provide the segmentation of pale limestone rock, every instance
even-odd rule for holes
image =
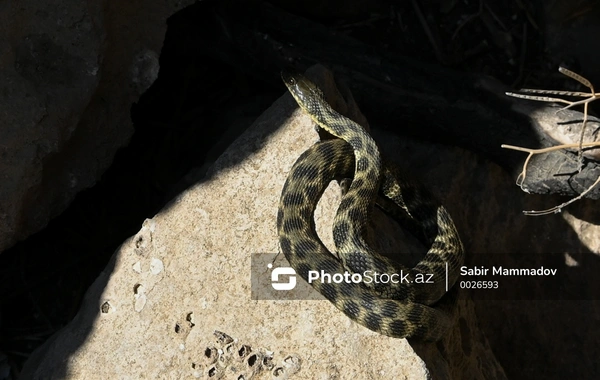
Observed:
[[[76,318],[34,354],[24,369],[24,378],[104,379],[109,378],[221,378],[225,378],[324,379],[433,379],[468,378],[505,379],[504,375],[477,326],[472,303],[462,300],[456,326],[441,343],[414,343],[417,354],[408,341],[379,335],[353,322],[326,300],[251,300],[251,258],[254,253],[278,253],[279,247],[275,222],[280,193],[287,174],[297,157],[318,139],[309,118],[297,108],[291,97],[287,94],[261,116],[250,129],[232,144],[203,179],[175,199],[153,218],[145,221],[139,233],[121,245],[106,269],[90,289]],[[339,190],[330,185],[315,215],[321,237],[325,234],[339,202]],[[460,150],[439,148],[440,166],[461,164]],[[458,185],[447,185],[452,176],[439,176],[445,188],[461,189]]]

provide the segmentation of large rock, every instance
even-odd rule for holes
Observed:
[[[1,35],[0,48],[0,174],[0,252],[45,226],[50,219],[64,210],[78,192],[93,185],[111,163],[117,149],[125,145],[133,132],[129,107],[154,80],[158,73],[158,57],[165,33],[167,17],[191,1],[151,2],[92,1],[78,2],[20,0],[3,2],[0,6]]]
[[[23,378],[212,378],[335,379],[339,378],[422,379],[428,378],[505,379],[477,323],[472,302],[461,300],[456,327],[439,343],[421,343],[391,338],[377,334],[353,322],[326,300],[252,300],[251,276],[268,275],[267,265],[279,249],[275,222],[280,193],[287,174],[297,157],[318,139],[309,117],[298,109],[287,93],[223,154],[204,178],[179,196],[156,216],[145,222],[138,234],[124,243],[87,294],[78,315],[72,322],[34,353],[24,368]],[[435,164],[438,184],[446,190],[443,200],[456,199],[462,192],[460,184],[450,185],[454,173],[473,158],[457,149],[448,149],[437,146]],[[339,189],[332,185],[323,197],[315,217],[320,235],[330,244],[330,224],[339,202]],[[382,246],[398,247],[398,240],[385,233]],[[321,71],[326,92],[332,95],[332,79]],[[312,288],[304,286],[302,299],[316,297]],[[343,109],[345,105],[338,99],[336,106]],[[405,157],[410,158],[412,153],[407,148]],[[469,181],[463,173],[458,180]],[[411,252],[419,245],[409,244]],[[360,119],[355,109],[351,114]],[[388,135],[388,143],[396,143]]]

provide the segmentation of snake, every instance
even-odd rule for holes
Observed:
[[[280,247],[290,265],[303,279],[352,320],[377,333],[396,338],[412,338],[428,341],[438,341],[453,326],[456,295],[446,294],[456,281],[464,260],[464,249],[456,227],[449,213],[428,190],[404,174],[397,165],[383,156],[377,143],[361,125],[335,111],[325,100],[321,89],[300,72],[286,70],[281,73],[282,80],[299,107],[308,114],[317,127],[333,137],[319,141],[303,152],[292,166],[282,190],[277,215],[277,227]],[[369,225],[375,207],[381,208],[417,237],[429,249],[414,267],[406,267],[371,248]],[[324,191],[332,180],[351,180],[345,189],[333,223],[333,236],[336,249],[335,254],[329,251],[317,234],[314,221],[315,208]],[[366,281],[309,281],[311,272],[332,274],[399,273],[403,276],[397,283]]]

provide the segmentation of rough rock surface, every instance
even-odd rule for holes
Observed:
[[[125,2],[100,0],[80,2],[20,0],[3,2],[0,6],[0,101],[0,219],[0,251],[44,227],[51,218],[62,212],[78,192],[93,185],[110,164],[117,149],[126,144],[133,131],[130,116],[130,106],[158,75],[158,57],[166,29],[166,18],[192,1],[178,1],[151,3],[141,1]]]
[[[72,322],[34,353],[24,369],[23,378],[184,378],[261,378],[336,379],[340,378],[423,379],[430,377],[437,379],[505,379],[504,372],[495,359],[477,322],[471,301],[460,301],[460,316],[455,327],[442,342],[422,343],[384,337],[352,322],[327,301],[303,300],[252,300],[251,295],[251,259],[256,253],[262,263],[268,262],[279,249],[275,222],[280,193],[287,174],[296,158],[317,140],[310,119],[298,109],[287,93],[223,154],[204,178],[179,196],[152,219],[146,221],[138,234],[125,242],[88,292],[78,315]],[[457,169],[472,162],[472,157],[459,150],[436,146],[434,160],[436,184],[444,189],[442,201],[462,198],[462,183],[472,180],[467,173]],[[339,190],[333,185],[325,194],[315,215],[319,233],[325,236],[339,201]],[[449,209],[463,219],[467,213],[454,204]],[[254,274],[268,274],[267,266],[262,264],[254,268]],[[401,152],[413,163],[411,148],[404,146]],[[488,163],[478,163],[468,169],[488,170]],[[387,136],[388,147],[398,143]]]

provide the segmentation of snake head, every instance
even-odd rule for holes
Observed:
[[[282,80],[292,95],[301,107],[304,105],[309,105],[314,104],[315,101],[321,101],[323,98],[323,93],[315,84],[299,72],[290,70],[283,70],[281,73]]]

